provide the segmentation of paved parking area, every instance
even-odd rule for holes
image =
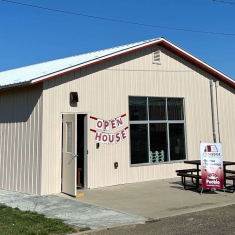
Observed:
[[[229,205],[231,206],[221,207],[213,209],[181,215],[165,218],[153,222],[142,224],[138,224],[107,229],[99,231],[92,231],[85,233],[88,235],[152,235],[200,235],[235,235],[235,225],[234,221],[235,209],[235,205]]]

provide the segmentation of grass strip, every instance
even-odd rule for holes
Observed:
[[[0,235],[16,235],[20,234],[27,235],[38,235],[61,234],[65,234],[72,233],[77,231],[75,228],[64,223],[62,220],[58,219],[47,218],[43,215],[36,212],[26,211],[22,211],[17,208],[13,208],[0,204]]]

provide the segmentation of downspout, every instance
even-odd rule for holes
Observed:
[[[214,81],[212,80],[210,80],[210,87],[211,99],[211,103],[212,119],[212,123],[213,133],[213,137],[214,143],[216,143],[216,139],[215,124],[214,109],[214,102],[213,91]]]
[[[219,82],[218,80],[215,84],[216,90],[215,89],[216,95],[216,104],[217,114],[217,118],[218,132],[219,143],[221,143],[220,134],[220,125],[219,116],[219,112],[218,97],[218,92]]]

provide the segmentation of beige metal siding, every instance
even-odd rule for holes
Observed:
[[[21,88],[0,91],[0,187],[6,189],[39,195],[41,187],[41,153],[42,119],[42,84]]]
[[[235,159],[235,105],[235,89],[232,88],[225,84],[219,81],[217,89],[218,107],[219,119],[220,141],[222,142],[223,158],[225,160],[230,161],[234,161]],[[218,122],[217,124],[217,129],[218,127]]]
[[[210,84],[209,80],[214,78],[178,56],[163,48],[161,55],[161,65],[152,63],[152,49],[149,47],[79,70],[43,82],[43,86],[44,90],[43,95],[43,119],[42,186],[42,194],[59,192],[61,188],[61,114],[73,112],[76,113],[83,113],[100,118],[109,120],[125,113],[128,115],[123,118],[125,127],[129,125],[129,115],[128,96],[180,97],[185,97],[186,128],[187,136],[187,151],[188,159],[200,159],[199,147],[200,141],[209,142],[213,142],[211,110],[210,91]],[[88,167],[88,188],[95,188],[119,184],[175,177],[175,170],[184,167],[183,163],[168,163],[156,165],[130,167],[130,151],[129,128],[128,131],[128,138],[124,141],[118,144],[112,145],[101,144],[100,148],[96,149],[95,140],[94,142],[95,133],[89,131],[90,128],[95,129],[95,121],[88,118],[88,147],[89,153],[87,157]],[[79,101],[77,107],[71,107],[69,103],[69,93],[72,91],[78,91]],[[119,166],[116,171],[113,165],[117,161]],[[226,150],[230,153],[230,149]]]

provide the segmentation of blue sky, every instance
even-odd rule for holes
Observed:
[[[223,36],[179,31],[125,24],[65,14],[12,4],[0,1],[0,71],[2,71],[33,64],[80,54],[139,41],[159,37],[164,37],[235,79],[235,36]],[[235,5],[218,3],[211,0],[150,0],[146,1],[140,0],[117,0],[119,1],[97,0],[14,0],[19,2],[85,14],[128,21],[179,28],[183,28],[196,30],[218,32],[231,33],[235,34]]]

